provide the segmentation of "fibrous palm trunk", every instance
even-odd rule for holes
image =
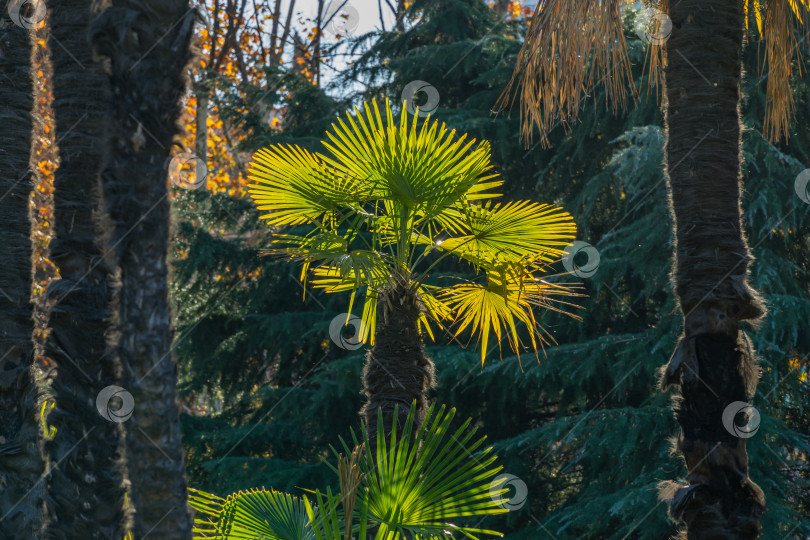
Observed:
[[[37,390],[32,371],[34,355],[32,306],[31,302],[32,256],[29,198],[32,188],[32,174],[29,166],[32,136],[33,85],[31,75],[31,41],[28,30],[4,17],[0,20],[0,244],[3,250],[3,260],[0,266],[0,538],[40,538],[42,490],[40,479],[43,469],[39,446],[39,423],[36,404]],[[4,16],[7,12],[7,2],[0,2]]]
[[[666,46],[666,126],[668,133],[666,156],[676,234],[675,265],[673,271],[676,293],[684,318],[684,332],[670,361],[662,375],[662,386],[680,385],[680,393],[673,405],[681,429],[678,444],[689,470],[689,486],[669,486],[671,516],[684,521],[688,539],[747,539],[758,537],[764,502],[762,491],[749,477],[745,439],[734,435],[722,422],[725,408],[735,402],[747,402],[752,398],[758,377],[751,340],[740,330],[740,322],[757,320],[765,311],[760,299],[747,283],[748,266],[752,260],[741,224],[740,210],[741,174],[740,84],[744,24],[742,3],[737,0],[680,0],[669,3],[674,30]]]
[[[49,40],[53,69],[53,104],[60,161],[54,177],[54,237],[51,243],[51,257],[59,271],[59,277],[48,286],[48,299],[54,302],[50,315],[46,354],[56,362],[58,368],[51,384],[57,406],[49,415],[49,423],[56,427],[55,437],[46,444],[50,464],[47,491],[45,536],[49,539],[121,539],[125,533],[123,442],[121,425],[104,418],[97,408],[97,396],[103,388],[117,383],[120,369],[108,344],[116,325],[113,305],[115,294],[114,272],[104,258],[108,248],[101,233],[101,171],[110,151],[107,136],[110,94],[106,74],[94,61],[88,40],[91,0],[48,0],[51,26]]]
[[[177,373],[171,350],[172,339],[171,316],[168,295],[168,272],[167,257],[170,227],[170,209],[167,176],[170,149],[177,134],[181,99],[186,87],[185,72],[195,17],[186,0],[115,0],[94,20],[91,40],[96,53],[108,67],[113,93],[111,136],[114,143],[112,156],[103,174],[105,204],[113,224],[114,255],[120,269],[121,282],[118,353],[123,367],[122,386],[132,394],[135,404],[134,414],[126,423],[128,468],[132,484],[132,502],[135,512],[134,532],[137,539],[148,535],[150,540],[179,539],[191,537],[176,391]]]
[[[366,364],[363,371],[364,393],[368,399],[361,412],[367,427],[371,446],[375,449],[378,427],[378,409],[382,410],[383,424],[382,428],[386,438],[390,435],[396,410],[396,419],[399,432],[403,426],[412,403],[416,401],[415,429],[411,432],[415,434],[427,411],[428,405],[427,393],[434,385],[434,367],[430,358],[425,354],[424,345],[418,327],[418,322],[422,308],[418,294],[407,283],[383,290],[378,298],[375,342],[366,357]]]

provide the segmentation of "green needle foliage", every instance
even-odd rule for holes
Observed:
[[[513,355],[480,368],[480,355],[439,336],[427,352],[436,364],[437,381],[433,401],[456,407],[488,436],[506,473],[519,477],[529,488],[524,508],[488,518],[487,527],[504,532],[507,540],[584,539],[660,540],[677,534],[657,496],[657,482],[682,475],[685,466],[671,452],[671,438],[677,432],[668,397],[657,389],[656,369],[666,362],[681,326],[669,290],[671,239],[662,162],[662,118],[655,100],[643,93],[633,107],[616,115],[600,105],[607,99],[603,87],[584,100],[578,124],[570,130],[561,125],[547,134],[552,148],[527,151],[519,140],[519,115],[491,117],[490,110],[510,78],[526,30],[525,21],[502,20],[481,0],[414,0],[405,31],[366,37],[367,55],[353,64],[354,77],[372,84],[353,97],[357,101],[388,97],[397,101],[406,83],[419,79],[433,84],[442,96],[435,117],[461,132],[492,142],[492,163],[503,177],[503,202],[525,199],[564,203],[578,221],[577,237],[594,245],[602,257],[597,273],[585,281],[583,323],[550,311],[541,320],[561,345],[548,348],[540,363],[520,361]],[[299,270],[281,259],[257,256],[270,232],[251,209],[253,202],[200,191],[183,191],[178,202],[178,246],[188,254],[174,262],[178,331],[176,346],[186,401],[224,395],[222,410],[182,417],[192,486],[219,494],[261,486],[294,493],[297,485],[325,491],[336,484],[334,474],[321,460],[352,425],[358,428],[363,350],[345,351],[329,341],[329,320],[344,312],[351,292],[328,294],[316,289],[302,301]],[[797,120],[789,142],[772,146],[762,137],[766,96],[760,52],[754,45],[746,48],[744,88],[744,217],[755,256],[752,279],[771,306],[755,342],[763,374],[753,405],[763,414],[759,432],[748,440],[753,475],[764,488],[769,506],[763,522],[763,540],[782,540],[809,536],[810,470],[807,466],[810,394],[806,353],[810,352],[810,333],[800,330],[810,318],[808,208],[793,191],[796,175],[810,164],[810,90],[805,79],[793,81]],[[295,118],[317,109],[310,122],[252,141],[258,145],[294,144],[313,152],[327,152],[311,134],[321,134],[344,105],[305,80]],[[648,87],[642,75],[646,48],[627,21],[624,25],[637,89]],[[470,266],[447,258],[435,268],[471,280]],[[238,273],[258,272],[257,279],[239,280]],[[808,56],[791,68],[810,70]]]
[[[454,430],[450,428],[456,410],[431,407],[414,437],[415,403],[401,428],[395,425],[389,441],[377,430],[376,461],[372,456],[365,426],[362,432],[363,443],[355,445],[352,451],[344,441],[345,456],[333,451],[338,459],[338,467],[330,466],[339,477],[340,493],[312,491],[318,504],[313,504],[306,496],[299,498],[284,493],[262,489],[243,490],[224,499],[200,490],[191,490],[191,506],[208,517],[196,519],[196,539],[229,540],[264,538],[271,540],[335,540],[356,538],[360,540],[428,540],[453,537],[456,532],[474,540],[481,535],[501,536],[499,532],[456,524],[458,519],[506,513],[503,484],[505,478],[497,476],[502,468],[494,465],[496,458],[491,448],[481,448],[486,437],[475,438],[476,429],[470,429],[470,419]]]
[[[360,290],[365,289],[360,340],[374,345],[378,300],[383,289],[404,286],[417,291],[425,307],[419,325],[433,337],[430,322],[455,324],[457,336],[469,328],[480,339],[482,364],[493,333],[499,344],[503,333],[516,353],[523,345],[516,326],[521,323],[530,329],[531,346],[535,353],[546,337],[535,319],[532,308],[538,307],[565,312],[563,298],[578,295],[570,285],[549,281],[548,265],[564,255],[564,248],[575,236],[576,229],[571,215],[554,206],[525,201],[498,203],[492,190],[503,184],[492,170],[489,143],[470,140],[428,117],[420,126],[418,110],[410,119],[404,107],[397,123],[388,100],[382,115],[375,101],[334,124],[323,144],[329,155],[313,153],[299,147],[277,145],[257,152],[250,170],[250,194],[260,210],[268,211],[260,217],[273,226],[310,226],[305,234],[283,234],[274,231],[271,241],[277,247],[269,252],[303,264],[301,279],[305,285],[312,269],[311,285],[328,293],[350,292],[349,313]],[[443,286],[426,283],[430,272],[449,255],[469,263],[476,276],[463,283]]]

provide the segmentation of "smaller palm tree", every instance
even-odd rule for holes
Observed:
[[[269,224],[275,227],[270,253],[303,263],[301,280],[329,293],[350,292],[349,313],[362,292],[363,304],[359,339],[371,345],[363,375],[367,402],[362,412],[374,446],[378,412],[381,408],[386,434],[390,433],[395,409],[399,404],[401,426],[409,405],[416,399],[418,427],[427,408],[427,391],[433,386],[434,366],[424,352],[423,332],[433,338],[433,324],[457,336],[477,337],[483,362],[493,337],[499,348],[503,338],[517,354],[525,346],[518,327],[528,328],[528,341],[534,353],[552,338],[536,321],[535,307],[565,312],[567,298],[578,294],[568,284],[551,282],[547,267],[563,255],[563,249],[575,236],[576,228],[571,216],[555,206],[526,201],[496,202],[493,190],[503,184],[491,168],[489,143],[472,141],[428,117],[420,126],[418,112],[410,119],[404,107],[397,123],[387,100],[382,115],[375,101],[335,122],[323,143],[329,155],[313,153],[300,147],[279,145],[258,151],[250,168],[250,193]],[[439,272],[448,257],[465,262],[476,278],[448,284],[449,272]],[[280,227],[294,227],[289,233],[282,233]]]
[[[458,519],[507,513],[505,476],[499,474],[503,468],[494,464],[497,458],[490,447],[483,447],[486,437],[476,437],[476,428],[469,429],[471,419],[455,429],[451,428],[456,409],[430,407],[421,428],[415,428],[416,407],[413,403],[401,428],[394,424],[390,440],[377,431],[376,456],[369,448],[369,433],[363,429],[361,441],[353,435],[353,449],[343,441],[344,455],[334,451],[338,467],[329,464],[340,480],[338,493],[305,490],[314,495],[314,501],[271,490],[255,489],[235,493],[226,498],[192,489],[189,497],[191,506],[202,514],[195,521],[195,540],[249,539],[262,538],[285,540],[389,540],[454,538],[456,533],[473,540],[482,535],[502,536],[499,532],[457,524]]]

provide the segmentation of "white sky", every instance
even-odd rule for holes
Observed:
[[[348,0],[344,9],[347,13],[351,13],[350,9],[355,8],[357,15],[356,22],[357,26],[352,35],[361,35],[370,31],[380,28],[380,18],[377,0]],[[314,18],[316,14],[318,4],[318,0],[297,0],[295,10],[297,16],[299,12],[305,17]],[[385,19],[386,28],[390,29],[395,17],[384,0],[382,0],[383,12]],[[330,13],[337,9],[342,5],[344,0],[325,0],[326,11]],[[392,5],[396,5],[396,0],[391,0]]]

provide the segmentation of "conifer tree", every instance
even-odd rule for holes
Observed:
[[[677,533],[663,502],[657,502],[658,482],[683,475],[682,465],[671,452],[671,437],[678,431],[666,396],[658,391],[656,369],[670,357],[666,344],[674,342],[680,330],[667,279],[671,238],[661,165],[663,153],[662,117],[654,100],[642,92],[634,107],[615,114],[590,102],[605,103],[603,88],[582,102],[579,122],[568,129],[560,125],[549,133],[550,148],[525,149],[519,139],[519,117],[489,114],[513,68],[527,21],[507,19],[487,33],[496,21],[484,3],[471,0],[437,0],[410,4],[402,31],[359,37],[357,51],[366,54],[349,75],[371,85],[351,98],[400,97],[405,84],[418,79],[434,85],[441,97],[436,116],[451,126],[491,141],[494,165],[504,177],[506,197],[562,201],[578,221],[578,237],[597,248],[601,261],[595,274],[583,280],[588,294],[582,323],[553,315],[543,319],[560,345],[548,348],[537,363],[530,355],[496,357],[482,370],[478,352],[441,339],[425,347],[439,373],[433,402],[451,404],[481,425],[510,473],[527,485],[525,505],[486,526],[507,532],[506,538],[629,538],[659,540]],[[362,351],[341,349],[328,337],[329,320],[344,311],[345,298],[308,291],[303,304],[296,272],[281,263],[255,256],[265,240],[247,201],[197,191],[181,193],[178,256],[173,291],[182,327],[191,331],[177,345],[185,396],[237,396],[220,411],[183,416],[184,439],[189,446],[191,485],[223,493],[260,485],[288,490],[329,481],[320,459],[324,448],[357,422]],[[744,214],[758,266],[751,281],[778,309],[769,314],[755,340],[764,370],[756,405],[763,417],[759,432],[748,440],[753,475],[763,487],[770,508],[762,520],[767,539],[810,533],[801,516],[805,511],[808,445],[800,410],[808,405],[807,358],[810,341],[797,324],[810,316],[806,290],[810,245],[798,233],[806,226],[806,205],[794,193],[795,176],[809,163],[808,136],[797,127],[809,124],[807,83],[796,84],[797,128],[789,143],[769,144],[761,137],[765,92],[757,77],[760,59],[755,48],[746,48],[743,109],[746,195]],[[317,149],[310,135],[323,128],[321,115],[303,116],[310,107],[331,104],[327,116],[344,107],[329,95],[339,89],[309,85],[310,102],[299,96],[295,128],[278,132],[263,128],[255,148],[282,140]],[[645,43],[635,37],[631,12],[624,24],[636,87],[644,88]],[[222,369],[224,379],[205,380]],[[796,209],[781,222],[782,210]]]

